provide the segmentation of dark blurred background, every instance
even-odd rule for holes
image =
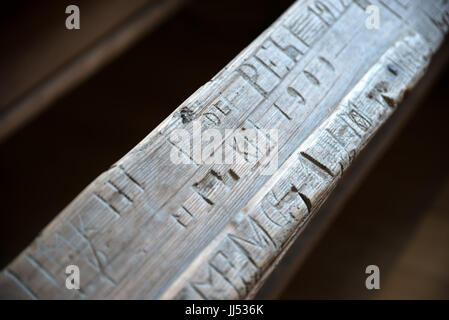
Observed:
[[[154,30],[93,76],[67,93],[32,120],[0,143],[0,267],[4,267],[88,184],[141,140],[189,95],[211,78],[276,19],[293,1],[244,0],[212,1],[189,1]],[[448,149],[449,125],[449,73],[446,67],[441,78],[410,121],[350,200],[280,297],[292,299],[299,298],[449,298],[449,154]],[[83,14],[88,11],[90,1],[78,1],[81,11],[81,35],[65,29],[65,6],[73,3],[66,1],[14,1],[0,5],[0,38],[2,42],[0,53],[0,112],[22,93],[40,81],[39,75],[54,71],[72,57],[63,52],[75,48],[73,55],[89,47],[117,19],[117,12],[127,7],[115,0],[116,8],[83,25]],[[381,290],[374,292],[365,289],[365,267],[370,264],[379,265],[381,272]],[[63,37],[63,41],[51,50],[39,51],[41,37],[57,19],[62,19],[53,37]],[[142,1],[127,1],[138,9]]]

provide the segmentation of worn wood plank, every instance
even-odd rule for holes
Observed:
[[[412,91],[407,94],[400,106],[385,122],[368,144],[355,158],[336,187],[317,212],[301,235],[286,252],[281,261],[270,275],[256,295],[255,299],[268,299],[279,298],[282,291],[291,286],[291,282],[296,274],[301,274],[302,266],[307,260],[321,239],[330,228],[340,213],[345,214],[344,209],[348,209],[347,204],[360,187],[371,182],[366,180],[367,176],[388,150],[404,127],[414,115],[417,109],[424,107],[428,93],[436,86],[449,61],[449,45],[446,41],[439,50],[432,58],[432,62],[429,68]],[[379,193],[372,196],[383,200],[386,194],[386,190],[379,190]],[[360,212],[362,216],[366,212]]]
[[[345,171],[382,125],[399,106],[404,94],[420,79],[447,31],[448,6],[442,1],[368,1],[313,0],[297,2],[282,16],[218,74],[183,103],[139,144],[84,190],[0,276],[0,290],[3,296],[30,298],[178,298],[197,299],[249,298],[253,296],[291,243],[296,239],[333,190]],[[218,146],[236,157],[232,162],[220,164],[200,158],[195,150],[208,146],[208,141],[198,139],[202,130],[216,128],[221,136]],[[236,142],[237,132],[263,133],[270,145],[255,161],[250,161],[251,151],[260,151],[257,146],[244,152]],[[65,267],[70,264],[79,265],[81,273],[81,289],[77,291],[65,289]],[[377,31],[365,28],[365,9],[371,2],[380,8],[382,26]],[[193,152],[174,138],[179,129],[185,129],[193,135]],[[180,155],[184,163],[174,164],[173,154]],[[256,143],[246,136],[249,145]],[[268,170],[273,163],[276,170]]]

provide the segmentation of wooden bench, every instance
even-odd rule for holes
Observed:
[[[135,298],[156,299],[225,299],[252,298],[274,288],[281,274],[299,262],[289,263],[283,270],[279,264],[285,255],[291,261],[304,256],[345,196],[387,142],[383,137],[391,137],[413,109],[413,103],[434,79],[433,72],[425,73],[428,67],[436,68],[446,61],[446,51],[431,63],[447,32],[449,7],[442,1],[370,1],[310,0],[296,2],[274,23],[212,79],[201,87],[133,149],[89,185],[0,275],[0,296],[8,298],[55,299]],[[214,152],[234,156],[230,162],[209,161],[212,154],[203,152],[211,141],[200,139],[211,128],[220,139]],[[81,273],[81,289],[69,291],[65,286],[67,265],[77,265]],[[380,13],[379,29],[366,27],[367,7],[376,5]],[[191,148],[178,137],[183,131],[190,134]],[[244,148],[237,139],[242,136],[244,141]],[[264,145],[258,144],[254,137],[263,140]],[[403,101],[408,92],[414,96]]]

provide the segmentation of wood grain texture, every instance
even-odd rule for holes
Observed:
[[[357,193],[359,188],[371,183],[372,174],[368,175],[378,165],[383,165],[377,163],[381,158],[384,162],[384,155],[396,140],[399,133],[405,129],[404,127],[413,116],[418,108],[429,102],[424,98],[437,86],[441,86],[438,82],[443,74],[449,60],[449,47],[447,41],[432,58],[432,62],[425,74],[419,81],[413,90],[406,95],[400,106],[385,122],[368,144],[357,156],[348,168],[336,187],[316,213],[301,235],[292,245],[284,255],[282,259],[258,291],[255,299],[276,299],[281,297],[281,292],[288,287],[293,288],[295,275],[302,274],[303,263],[308,265],[309,255],[316,256],[316,248],[321,242],[321,238],[327,237],[326,233],[334,230],[334,223],[341,214],[346,216],[346,210],[351,210],[350,204],[353,196]],[[388,196],[388,191],[382,188],[372,198],[382,198],[382,203],[386,203],[384,196]],[[296,287],[295,292],[307,292],[308,288]],[[366,214],[364,210],[359,210],[362,217]],[[326,265],[323,270],[330,266]],[[364,283],[364,279],[359,283]]]
[[[3,297],[30,298],[103,298],[220,299],[251,298],[282,256],[327,198],[353,160],[397,108],[407,90],[411,89],[424,73],[432,55],[440,45],[447,30],[448,5],[443,1],[376,1],[312,0],[297,2],[218,74],[190,97],[140,143],[84,190],[0,276],[0,292]],[[253,127],[257,130],[277,129],[279,133],[276,147],[279,167],[271,176],[262,174],[264,167],[246,162],[242,156],[233,164],[203,164],[193,159],[187,164],[173,164],[169,154],[176,145],[169,136],[177,128],[192,130],[195,120],[202,117],[204,128],[213,127],[225,133],[221,145],[229,145],[233,132]],[[77,291],[65,289],[65,267],[70,264],[79,265],[81,273],[81,289]],[[381,25],[380,30],[367,30],[365,9],[370,3],[380,7]],[[271,151],[266,157],[276,156]]]

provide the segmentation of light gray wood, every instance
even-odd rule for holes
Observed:
[[[412,91],[407,94],[400,106],[385,122],[368,144],[358,155],[351,164],[334,190],[322,205],[301,235],[289,249],[280,263],[270,275],[256,295],[256,299],[277,299],[287,287],[295,275],[301,274],[302,264],[307,261],[309,253],[312,253],[318,243],[332,225],[340,213],[345,214],[344,208],[348,209],[347,204],[359,187],[371,182],[366,181],[366,177],[391,146],[417,109],[425,107],[425,99],[439,80],[449,61],[449,43],[445,42],[439,50],[432,58],[432,63],[426,73]],[[384,198],[386,190],[379,190],[379,194],[373,195],[373,198]],[[361,216],[366,213],[360,212]]]
[[[0,276],[1,296],[28,298],[177,298],[196,299],[251,298],[333,190],[345,171],[382,125],[399,106],[405,93],[421,78],[447,30],[448,5],[441,1],[367,1],[313,0],[297,2],[218,74],[190,97],[140,143],[84,190]],[[267,157],[278,156],[279,168],[271,175],[264,175],[262,165],[249,165],[242,156],[233,164],[224,165],[199,163],[193,158],[190,163],[175,165],[170,159],[170,153],[176,143],[170,140],[170,133],[179,128],[191,128],[202,115],[204,127],[238,130],[252,128],[259,130],[278,129],[279,139]],[[65,267],[70,264],[79,265],[81,273],[81,291],[65,289]],[[365,7],[371,3],[380,7],[380,30],[367,30]],[[228,145],[233,137],[229,132],[221,144]]]

